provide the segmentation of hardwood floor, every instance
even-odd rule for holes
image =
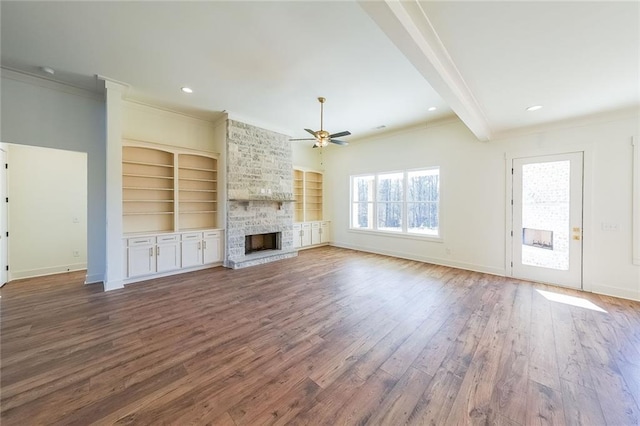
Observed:
[[[241,270],[215,269],[137,283],[118,291],[103,294],[101,286],[83,286],[80,272],[13,282],[1,289],[1,425],[178,424],[256,425],[260,424],[393,425],[550,425],[638,425],[640,416],[640,303],[460,270],[329,247],[302,251],[297,258]],[[589,300],[606,313],[548,300],[538,290]]]

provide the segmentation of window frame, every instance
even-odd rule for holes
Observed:
[[[442,178],[440,166],[429,166],[412,169],[395,170],[367,173],[353,174],[349,176],[349,232],[391,236],[408,239],[427,240],[437,242],[443,242],[442,221]],[[354,206],[360,202],[354,200],[354,180],[362,177],[370,177],[373,183],[373,200],[367,202],[372,204],[372,216],[370,220],[372,227],[368,228],[355,227],[353,222]],[[438,226],[436,235],[408,231],[408,205],[412,203],[435,203],[437,206],[437,214]],[[438,197],[437,201],[408,201],[408,194],[409,174],[415,172],[432,171],[437,169],[438,181]],[[378,201],[378,184],[380,175],[402,174],[402,201]],[[400,230],[378,229],[378,205],[386,203],[396,203],[401,205],[402,225]]]

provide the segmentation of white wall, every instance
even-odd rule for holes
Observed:
[[[10,199],[9,206],[9,231],[10,235],[9,262],[11,279],[30,277],[86,268],[87,258],[87,154],[69,151],[19,145],[9,145],[8,195]]]
[[[506,157],[540,155],[554,152],[585,151],[584,289],[592,291],[640,300],[640,267],[632,264],[631,226],[632,222],[631,203],[632,183],[631,136],[639,137],[638,115],[609,119],[534,133],[527,136],[511,137],[487,143],[479,142],[459,120],[416,128],[354,142],[342,150],[327,151],[325,158],[325,189],[335,245],[503,275],[508,273],[506,266],[506,224],[508,220],[506,205]],[[435,165],[441,167],[441,226],[443,242],[436,242],[383,235],[366,234],[349,230],[349,175],[368,172],[400,170]],[[618,231],[608,232],[602,230],[602,222],[618,224]]]
[[[40,79],[26,76],[2,69],[0,98],[1,106],[0,141],[8,143],[45,147],[87,153],[88,212],[87,221],[87,282],[99,282],[104,279],[106,256],[106,176],[105,149],[105,122],[104,101],[97,95]]]

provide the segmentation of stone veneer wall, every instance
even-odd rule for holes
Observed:
[[[227,159],[227,194],[228,198],[226,224],[226,253],[225,266],[238,268],[260,264],[295,256],[298,252],[293,249],[293,202],[278,202],[278,200],[293,200],[293,170],[291,145],[287,136],[233,120],[228,120],[226,149]],[[245,256],[245,235],[259,234],[282,231],[281,250],[265,252],[257,256],[253,255]]]

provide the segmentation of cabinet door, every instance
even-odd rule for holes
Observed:
[[[151,274],[156,271],[156,259],[153,245],[139,245],[137,246],[130,246],[128,250],[128,277],[133,277]]]
[[[300,248],[302,244],[302,228],[301,224],[294,224],[293,229],[293,247],[296,248]]]
[[[176,243],[159,244],[156,248],[156,271],[161,272],[173,270],[180,268],[180,252],[179,245],[176,241]]]
[[[319,244],[321,241],[321,231],[320,224],[319,222],[315,222],[311,224],[311,243],[312,245]]]
[[[310,223],[303,223],[302,225],[302,229],[301,246],[303,247],[311,245],[311,228]]]
[[[329,223],[324,221],[321,225],[320,232],[321,232],[320,237],[320,242],[323,243],[328,243],[330,240],[330,232]]]
[[[219,236],[206,236],[203,241],[203,264],[209,264],[214,263],[222,261],[221,250],[221,240]]]
[[[189,240],[181,242],[182,246],[181,255],[183,268],[193,266],[202,265],[203,258],[202,257],[202,240]]]

